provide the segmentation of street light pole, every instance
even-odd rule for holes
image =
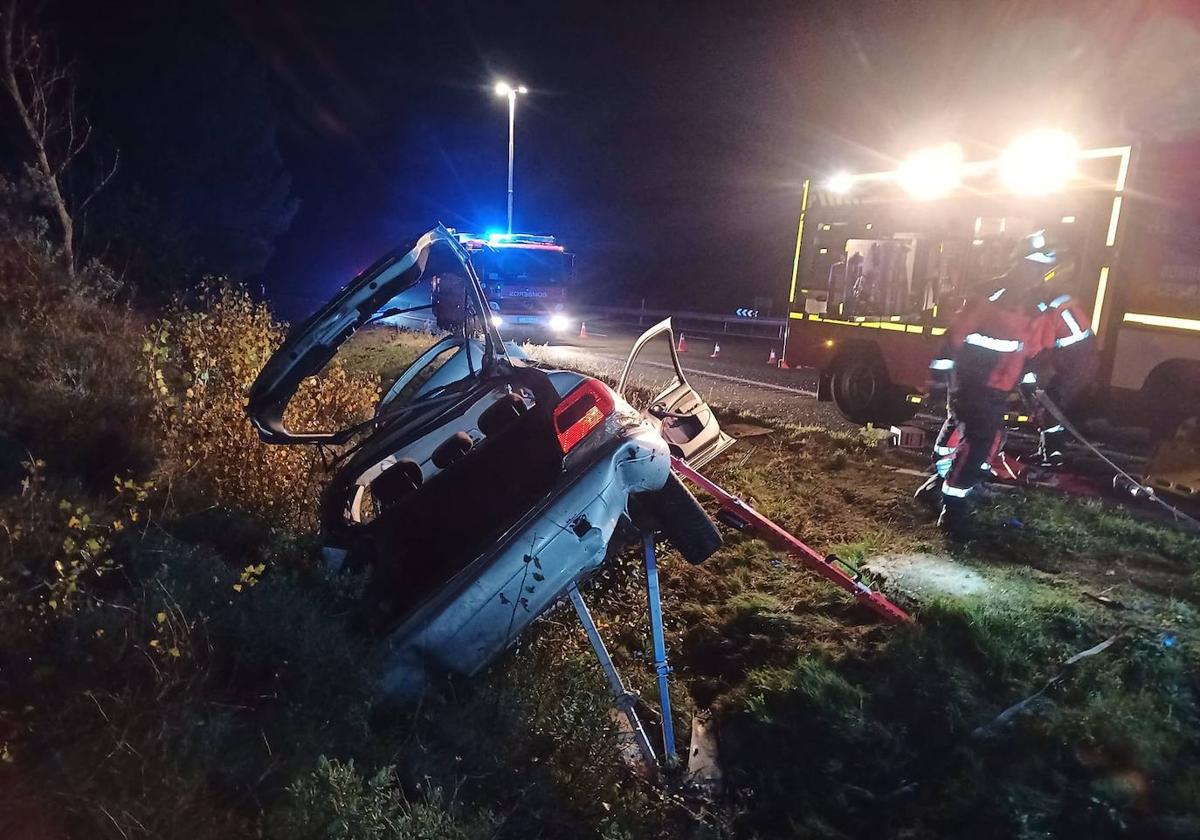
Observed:
[[[507,231],[511,236],[513,227],[514,181],[515,135],[515,121],[516,91],[511,89],[508,97],[509,111],[509,129],[508,162],[507,207]]]
[[[507,232],[511,236],[513,227],[514,183],[515,134],[515,118],[516,100],[518,95],[527,93],[526,87],[522,85],[514,87],[504,82],[498,82],[495,88],[496,95],[508,97],[509,112],[508,175],[507,208]]]

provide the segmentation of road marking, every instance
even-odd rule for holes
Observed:
[[[683,367],[683,371],[688,374],[713,378],[738,384],[808,397],[817,397],[816,391],[785,386],[767,382],[691,368]],[[575,352],[581,355],[604,359],[622,364],[626,359],[606,355],[594,349],[574,347],[548,347],[549,351],[560,353],[566,350],[568,354]],[[636,364],[655,367],[668,370],[675,370],[671,364],[647,360],[639,360]]]
[[[740,384],[808,397],[817,397],[816,392],[805,389],[794,388],[746,378],[688,368],[684,367],[683,372],[691,374],[709,377]],[[673,370],[673,366],[665,363],[649,361],[641,361],[637,363]]]

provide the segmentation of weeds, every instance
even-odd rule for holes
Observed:
[[[162,454],[160,466],[180,489],[207,502],[240,508],[292,527],[312,526],[318,493],[327,474],[321,454],[315,447],[283,447],[264,444],[247,420],[244,410],[246,391],[283,337],[283,327],[263,304],[255,303],[245,291],[228,285],[203,287],[192,305],[176,304],[148,327],[143,347],[146,376],[152,400],[151,415]],[[378,396],[378,377],[364,373],[352,374],[336,359],[320,377],[306,380],[288,406],[284,421],[294,431],[335,430],[368,418]]]
[[[271,819],[271,835],[289,840],[309,838],[327,840],[423,840],[430,838],[449,840],[468,840],[493,836],[484,820],[463,818],[440,788],[419,790],[417,801],[410,801],[398,786],[394,767],[386,767],[367,778],[355,769],[353,760],[343,763],[329,760],[322,756],[313,771],[288,787],[286,801],[278,806]]]

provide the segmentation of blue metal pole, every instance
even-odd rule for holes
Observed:
[[[664,760],[669,765],[677,761],[669,692],[669,675],[671,671],[667,661],[660,594],[655,551],[655,536],[652,532],[644,534],[644,550],[647,580],[647,589],[655,663],[660,699],[664,748]]]

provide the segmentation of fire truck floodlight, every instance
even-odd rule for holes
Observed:
[[[831,177],[826,184],[826,188],[830,191],[836,193],[847,193],[852,189],[854,182],[854,177],[850,174],[846,172],[839,172]]]
[[[942,145],[917,152],[902,163],[897,173],[898,182],[914,198],[925,200],[937,198],[949,193],[959,183],[963,161],[963,149],[956,143],[947,143]]]
[[[1014,192],[1020,194],[1042,194],[1055,192],[1063,188],[1076,174],[1079,149],[1076,139],[1065,132],[1045,130],[1031,133],[1018,138],[1000,158],[1000,176],[1005,185]]]

